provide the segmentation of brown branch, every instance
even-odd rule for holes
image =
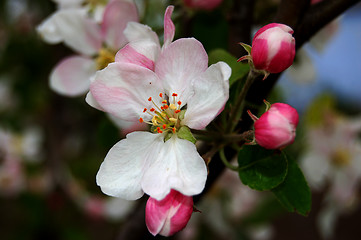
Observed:
[[[299,48],[321,29],[348,9],[355,5],[357,3],[361,0],[325,0],[317,4],[312,5],[297,26],[296,26],[294,35],[296,40],[297,48]]]

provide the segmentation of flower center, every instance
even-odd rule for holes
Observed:
[[[180,110],[182,102],[177,99],[178,94],[174,93],[167,99],[163,93],[160,93],[159,96],[161,99],[162,106],[158,106],[153,100],[151,96],[147,99],[155,106],[149,109],[145,108],[143,110],[144,113],[147,113],[152,116],[151,122],[144,121],[142,117],[139,120],[141,123],[144,122],[151,125],[151,131],[157,133],[169,132],[176,133],[180,126],[181,116],[181,110]]]
[[[98,53],[98,56],[95,58],[97,70],[100,70],[108,66],[108,64],[114,62],[115,60],[115,52],[110,49],[106,48],[101,48]]]
[[[107,4],[108,0],[85,0],[85,2],[84,0],[85,4],[88,4],[92,7],[90,8],[95,8],[96,6],[101,5],[105,6]]]
[[[332,164],[337,167],[343,167],[347,165],[351,162],[351,156],[349,152],[345,149],[338,149],[332,154],[331,159]]]

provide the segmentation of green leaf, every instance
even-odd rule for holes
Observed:
[[[230,66],[232,70],[232,74],[229,80],[230,86],[236,82],[236,81],[246,77],[249,71],[249,65],[246,63],[237,62],[236,58],[226,51],[222,49],[214,49],[216,50],[212,50],[209,54],[209,64],[213,64],[218,62],[221,61],[225,62]]]
[[[286,209],[291,212],[297,211],[300,214],[306,217],[311,208],[311,192],[302,172],[295,161],[288,156],[287,155],[288,163],[288,173],[283,183],[277,187],[271,190],[277,198]]]
[[[239,171],[239,175],[242,182],[246,185],[253,189],[261,191],[265,190],[269,190],[276,187],[281,184],[284,180],[287,174],[287,159],[283,153],[277,152],[273,150],[267,150],[257,145],[252,146],[244,146],[241,150],[238,155]]]
[[[179,138],[187,140],[193,143],[194,145],[196,142],[196,140],[192,134],[190,129],[186,126],[183,126],[178,130],[177,135]]]

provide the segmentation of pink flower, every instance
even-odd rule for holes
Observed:
[[[282,24],[275,23],[271,23],[261,28],[255,35],[253,39],[251,55],[254,66],[258,70],[264,70],[270,73],[278,73],[283,71],[292,65],[295,54],[295,40],[292,36],[293,30],[289,26]]]
[[[186,196],[172,189],[171,191],[163,200],[159,201],[155,199],[150,197],[147,202],[146,207],[146,215],[145,219],[149,232],[153,234],[154,236],[158,234],[165,236],[170,236],[183,229],[187,224],[192,214],[193,210],[193,198],[189,196]]]
[[[110,62],[114,62],[114,57],[116,52],[128,42],[123,32],[128,22],[133,21],[138,21],[138,14],[135,4],[126,0],[113,0],[109,2],[104,10],[103,17],[100,25],[93,19],[87,17],[87,13],[84,9],[74,8],[67,8],[59,10],[37,28],[38,32],[43,36],[44,40],[50,43],[58,43],[62,42],[79,54],[65,58],[52,70],[50,77],[50,87],[56,92],[68,96],[78,96],[84,94],[89,90],[90,80],[97,70],[102,69]],[[65,4],[68,1],[60,1]]]
[[[298,123],[299,119],[298,113],[294,108],[287,104],[281,103],[276,103],[271,105],[270,109],[263,114],[259,119],[255,121],[254,125],[255,133],[255,139],[258,144],[263,147],[267,149],[277,149],[285,147],[293,143],[295,138],[296,132],[296,127]]]
[[[212,10],[216,8],[221,4],[223,0],[183,0],[184,3],[187,7],[197,9],[208,10]]]

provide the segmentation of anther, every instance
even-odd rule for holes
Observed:
[[[169,108],[173,110],[177,109],[175,108],[177,107],[173,104],[170,104]]]
[[[147,111],[147,108],[144,108],[143,113]]]
[[[175,110],[175,112],[176,114],[180,112],[180,110]]]
[[[153,112],[156,110],[153,108],[151,108],[150,111]]]
[[[170,121],[173,123],[177,123],[178,120],[175,118],[169,118],[169,122]]]
[[[160,92],[159,97],[163,98],[163,93],[161,93]]]
[[[168,109],[170,107],[168,105],[164,105],[163,107],[164,109]]]
[[[162,103],[163,104],[167,104],[167,100],[163,100]]]
[[[176,133],[176,128],[173,127],[172,130],[173,133]]]
[[[180,105],[183,103],[180,101],[178,101],[177,104]]]
[[[150,97],[149,96],[148,101],[152,101],[152,98]]]
[[[143,118],[139,118],[139,122],[142,123],[144,122]]]
[[[163,124],[162,128],[165,129],[167,128],[167,125],[165,124]]]
[[[175,93],[172,94],[173,97],[177,97],[178,95]]]
[[[163,131],[159,128],[161,127],[157,127],[157,132],[159,133],[163,133]]]

